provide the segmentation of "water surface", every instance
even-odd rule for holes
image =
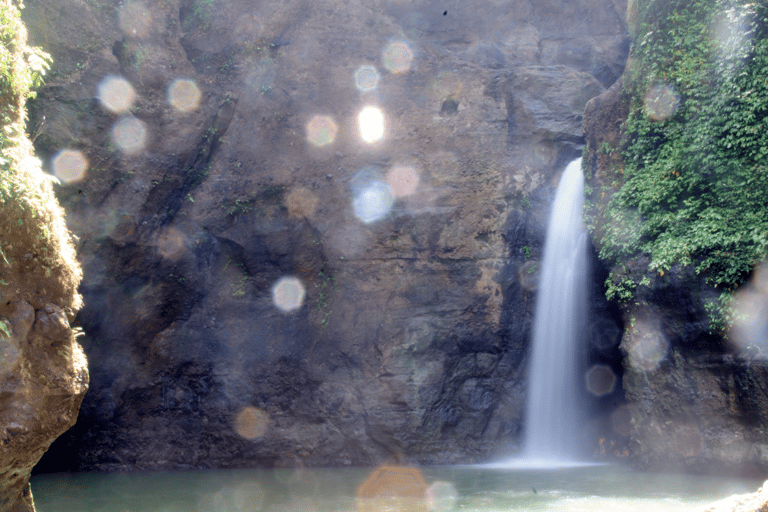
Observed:
[[[224,512],[279,511],[314,512],[357,511],[356,491],[373,470],[365,468],[342,468],[336,469],[217,470],[188,472],[122,473],[86,473],[39,475],[32,478],[32,488],[38,512]],[[430,509],[488,512],[505,511],[662,511],[691,511],[735,493],[755,492],[760,486],[760,481],[666,474],[637,473],[625,467],[604,465],[578,468],[532,469],[488,468],[473,466],[427,467],[420,469],[428,486],[440,483],[439,488],[453,490],[456,497],[434,501]]]

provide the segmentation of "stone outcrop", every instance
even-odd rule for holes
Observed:
[[[54,54],[54,72],[34,103],[32,132],[51,172],[59,150],[76,149],[88,162],[85,179],[67,181],[59,190],[84,268],[83,344],[91,362],[91,386],[78,425],[53,448],[40,470],[367,464],[398,460],[424,463],[471,462],[514,450],[521,430],[527,356],[537,268],[550,201],[560,170],[582,150],[581,113],[586,103],[621,75],[627,49],[621,2],[601,1],[430,2],[274,2],[195,0],[135,3],[31,1],[24,15],[36,41]],[[362,142],[356,117],[365,105],[379,106],[385,122],[382,141]],[[302,291],[274,288],[284,276],[299,280]],[[286,292],[302,299],[295,307],[274,305]],[[365,209],[370,202],[392,208],[380,216]]]
[[[24,131],[26,117],[24,108],[35,57],[42,54],[27,46],[25,28],[18,20],[17,4],[3,0],[0,21],[2,25],[3,80],[0,86],[0,112],[3,116],[0,174],[0,511],[26,512],[34,510],[29,483],[32,469],[55,439],[75,423],[79,407],[88,386],[88,370],[85,356],[70,325],[82,303],[77,288],[81,278],[81,270],[49,177],[42,171],[39,160],[34,158],[31,144]]]
[[[700,512],[763,512],[768,511],[768,486],[765,482],[763,486],[754,493],[750,494],[734,495],[719,501],[703,508]]]

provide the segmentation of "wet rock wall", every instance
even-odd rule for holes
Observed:
[[[582,150],[582,108],[621,75],[627,50],[622,2],[418,2],[170,0],[162,2],[58,2],[42,0],[28,4],[24,15],[35,41],[54,55],[54,71],[33,105],[31,132],[51,174],[62,150],[74,150],[81,169],[58,188],[84,269],[82,326],[93,379],[77,426],[51,450],[40,470],[97,470],[300,465],[474,462],[515,450],[521,433],[527,356],[537,271],[549,205],[561,169]]]

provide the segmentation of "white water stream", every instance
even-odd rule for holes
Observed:
[[[560,180],[550,215],[540,277],[534,321],[534,335],[532,355],[529,365],[525,437],[520,462],[530,465],[559,466],[578,463],[580,456],[581,411],[579,404],[579,361],[586,309],[587,261],[587,233],[582,221],[583,191],[583,178],[580,158],[568,164]]]

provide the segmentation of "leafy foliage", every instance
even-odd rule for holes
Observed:
[[[600,257],[614,263],[644,253],[650,256],[649,269],[662,275],[674,265],[690,266],[718,289],[732,290],[747,278],[754,266],[765,258],[768,251],[768,70],[768,3],[748,0],[636,0],[631,24],[636,36],[624,84],[631,106],[625,130],[626,140],[622,155],[625,167],[616,178],[615,189],[600,218],[603,226]],[[628,298],[635,283],[631,280],[622,284],[617,279],[610,283],[615,297]]]

